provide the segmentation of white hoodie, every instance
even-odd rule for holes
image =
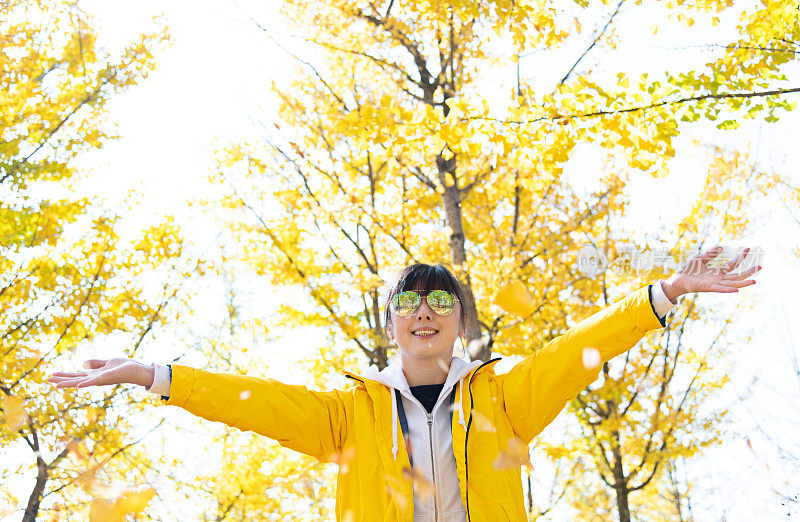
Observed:
[[[398,408],[395,389],[400,391],[407,420],[414,468],[435,486],[435,495],[421,496],[414,483],[414,521],[459,522],[466,521],[466,512],[462,504],[453,451],[448,397],[456,384],[473,369],[481,365],[483,361],[479,360],[468,363],[457,357],[452,357],[449,372],[438,399],[430,415],[422,404],[412,395],[398,357],[379,373],[374,364],[362,375],[384,384],[390,388],[392,398],[393,436],[393,455],[397,460],[400,446],[398,442]],[[461,397],[457,396],[454,403],[453,422],[459,422],[466,429]]]

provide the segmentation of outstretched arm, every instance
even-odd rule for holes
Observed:
[[[602,363],[633,347],[650,331],[664,327],[651,298],[651,292],[659,289],[649,286],[637,290],[580,322],[562,335],[550,341],[504,374],[498,376],[506,411],[516,434],[527,443],[557,416],[566,403],[597,378]],[[719,268],[709,268],[706,263],[722,251],[721,247],[715,247],[694,257],[663,283],[661,290],[673,305],[680,295],[693,292],[737,292],[739,288],[754,284],[755,280],[744,280],[762,267],[758,266],[737,274],[730,273],[744,258],[750,249],[745,249],[736,259]]]
[[[264,379],[233,374],[219,373],[172,364],[172,380],[167,386],[166,405],[179,406],[194,414],[209,420],[222,422],[245,431],[249,430],[274,439],[284,446],[325,461],[335,458],[342,450],[346,429],[347,410],[351,407],[350,393],[338,390],[327,392],[312,391],[303,386],[286,384],[272,379]],[[142,385],[152,392],[156,385],[156,365],[146,365],[130,359],[116,359],[102,360],[92,359],[83,364],[90,372],[55,372],[48,380],[60,388],[130,383]]]

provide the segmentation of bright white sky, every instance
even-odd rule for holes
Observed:
[[[211,217],[186,206],[187,200],[209,194],[205,179],[215,166],[213,151],[220,144],[254,137],[253,118],[269,121],[273,116],[274,101],[269,94],[269,83],[290,76],[293,64],[246,16],[252,14],[277,33],[283,32],[273,2],[185,0],[122,2],[83,0],[79,4],[96,15],[102,41],[112,50],[149,28],[152,15],[164,12],[174,44],[158,57],[158,69],[140,85],[113,100],[109,120],[117,122],[120,140],[83,159],[91,174],[83,189],[105,199],[107,207],[116,208],[131,189],[140,203],[129,226],[138,228],[175,212],[199,248],[215,248],[216,237],[208,233]],[[694,514],[699,519],[745,520],[785,516],[786,511],[771,491],[791,476],[755,424],[781,440],[791,440],[790,434],[798,429],[800,383],[791,375],[790,352],[799,353],[800,328],[790,319],[800,287],[793,248],[797,248],[800,226],[789,219],[777,198],[754,209],[754,229],[748,240],[731,246],[759,246],[766,252],[758,284],[738,294],[707,296],[708,301],[749,307],[735,316],[726,338],[739,341],[730,389],[717,400],[731,407],[736,433],[723,445],[707,452],[687,468],[696,479]],[[705,165],[688,146],[690,135],[718,143],[724,138],[729,147],[750,147],[761,166],[793,174],[797,185],[798,149],[792,141],[800,129],[800,110],[771,125],[756,122],[724,135],[710,126],[695,125],[678,141],[679,152],[669,177],[658,180],[643,178],[632,184],[631,203],[632,226],[638,235],[669,229],[692,202],[688,195],[702,183]],[[281,331],[279,340],[262,349],[271,376],[290,382],[305,382],[304,374],[292,368],[294,362],[325,341],[322,336]],[[660,50],[648,37],[647,23],[623,25],[640,29],[625,34],[631,51],[609,64],[608,71],[637,69],[636,64],[650,64],[655,70],[686,60],[686,51]],[[536,85],[549,85],[566,62],[558,56],[532,56],[522,60],[522,75]],[[202,290],[208,305],[198,312],[197,331],[207,329],[203,324],[219,324],[225,312],[222,284]],[[242,306],[269,310],[276,290],[242,280],[235,282]],[[184,350],[177,341],[181,333],[164,333],[147,350],[147,359],[167,362]],[[210,423],[195,423],[199,432],[179,441],[169,440],[155,451],[183,452],[189,439],[201,445]],[[592,182],[592,157],[590,153],[570,166],[570,175]],[[190,415],[175,409],[159,409],[174,425],[191,422]],[[682,44],[714,43],[705,28],[697,28]],[[25,499],[30,489],[24,485],[15,491]],[[509,70],[505,82],[514,81],[514,70]],[[762,380],[752,388],[749,382],[756,377]],[[799,78],[796,65],[789,77]],[[187,463],[197,454],[186,452]],[[171,509],[180,510],[181,497]],[[749,435],[753,451],[744,443]],[[185,513],[194,513],[192,501]],[[624,16],[641,17],[636,11]]]

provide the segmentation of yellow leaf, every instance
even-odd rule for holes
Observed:
[[[86,492],[91,493],[97,488],[96,481],[97,483],[96,473],[103,464],[91,464],[87,469],[79,474],[77,478],[79,484],[83,487]]]
[[[419,495],[422,498],[429,498],[435,494],[435,485],[425,477],[417,468],[411,467],[405,467],[402,471],[403,478],[413,483],[416,488],[415,493]]]
[[[155,494],[155,492],[152,488],[148,488],[142,491],[128,490],[122,493],[116,501],[114,506],[115,510],[122,512],[123,515],[138,513],[144,509]]]
[[[405,510],[408,504],[408,502],[402,491],[403,487],[403,484],[401,480],[394,476],[387,476],[386,490],[401,509]],[[345,520],[354,520],[354,518],[349,518],[345,515]],[[352,511],[347,513],[352,515]]]
[[[113,504],[105,499],[96,499],[91,502],[89,517],[89,522],[124,522],[124,515],[121,515],[115,512]]]
[[[472,413],[473,421],[475,422],[475,426],[478,431],[496,432],[496,428],[489,419],[478,411],[473,409]]]
[[[80,440],[76,439],[73,439],[67,444],[66,449],[77,456],[80,460],[87,461],[90,459],[87,453]]]
[[[4,490],[0,489],[0,520],[9,515],[16,511],[17,500],[8,492]]]
[[[527,316],[533,311],[534,305],[533,297],[521,281],[515,280],[507,285],[498,292],[495,297],[495,303],[507,312],[522,316]]]
[[[328,456],[328,461],[333,462],[339,465],[343,473],[346,473],[348,468],[348,463],[356,454],[356,450],[355,446],[350,446],[340,453],[335,453]]]
[[[514,437],[509,440],[508,449],[501,451],[497,458],[493,463],[493,467],[498,470],[517,468],[522,465],[532,469],[529,457],[528,448],[521,439]]]
[[[24,408],[24,401],[20,398],[12,396],[5,396],[3,399],[4,421],[11,431],[17,432],[28,420],[28,416]]]

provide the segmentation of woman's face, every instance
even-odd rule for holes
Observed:
[[[464,330],[460,326],[461,303],[457,301],[453,310],[448,316],[437,315],[428,305],[427,300],[423,298],[415,312],[406,317],[391,313],[391,336],[395,339],[401,351],[418,358],[443,358],[447,360],[451,357],[455,341],[459,335],[464,335]],[[426,330],[433,330],[437,332],[430,336],[425,336],[415,333]],[[414,289],[420,291],[418,287]]]

